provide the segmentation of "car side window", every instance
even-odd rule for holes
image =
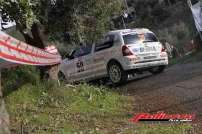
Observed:
[[[76,49],[73,55],[73,59],[76,58],[80,57],[81,53],[80,49]]]
[[[88,46],[84,46],[81,48],[82,54],[81,52],[81,56],[84,56],[90,54],[92,49],[92,45],[86,45]]]
[[[112,47],[114,42],[114,35],[109,35],[107,36],[106,36],[103,42],[99,43],[98,42],[95,46],[95,52],[101,51]]]
[[[86,45],[88,46],[83,46],[77,49],[76,50],[74,54],[73,55],[74,58],[76,58],[90,54],[92,49],[92,45]]]
[[[115,35],[114,40],[113,42],[115,46],[123,44],[122,43],[122,39],[121,41],[122,37],[119,35]]]

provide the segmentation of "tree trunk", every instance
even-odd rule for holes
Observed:
[[[43,27],[36,23],[34,23],[31,29],[31,32],[32,36],[30,36],[28,32],[24,32],[23,29],[20,29],[21,34],[23,35],[26,42],[27,43],[30,45],[43,49],[47,46],[48,41],[48,37],[45,33],[45,31]],[[58,80],[57,73],[58,75],[58,65],[55,65],[51,66],[41,66],[37,68],[40,70],[40,78],[43,79]]]
[[[52,80],[57,81],[58,79],[59,65],[52,65],[54,66],[50,66],[49,70],[48,68],[49,79]]]
[[[46,37],[44,36],[42,37],[43,32],[40,30],[40,28],[39,24],[35,23],[32,25],[31,32],[32,36],[30,36],[28,32],[21,28],[21,26],[17,27],[22,29],[19,29],[19,30],[24,37],[24,38],[27,44],[28,43],[30,45],[43,49],[45,48],[45,45],[46,47],[44,40],[43,42],[43,37]]]
[[[5,102],[4,102],[2,90],[1,85],[1,69],[0,71],[0,134],[10,134],[9,125],[9,114],[8,114],[5,106]]]

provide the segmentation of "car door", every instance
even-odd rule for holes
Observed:
[[[109,35],[105,37],[104,41],[103,41],[100,43],[95,44],[94,53],[93,59],[94,67],[94,71],[96,75],[96,77],[101,77],[107,75],[107,72],[106,63],[111,54],[113,47],[113,43],[114,35]]]
[[[76,49],[72,51],[70,55],[67,59],[63,60],[63,63],[61,65],[61,69],[62,71],[65,75],[68,82],[74,82],[75,80],[75,76],[77,72],[77,67],[76,62],[77,64],[77,58],[78,58],[80,54],[80,50],[78,49]]]
[[[75,60],[74,60],[76,68],[75,69],[74,77],[75,81],[86,80],[87,80],[93,77],[95,75],[92,72],[93,59],[92,58],[92,45],[86,45],[88,46],[83,46],[79,48],[79,50],[78,54],[75,55]]]
[[[65,76],[68,82],[72,82],[74,73],[75,73],[75,69],[76,67],[74,61],[74,59],[64,59],[61,64],[60,66],[60,70],[64,75],[65,73]]]

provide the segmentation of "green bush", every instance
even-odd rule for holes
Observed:
[[[196,31],[195,25],[194,23],[192,14],[189,7],[188,8],[187,2],[183,1],[177,1],[171,5],[169,6],[165,4],[159,3],[158,4],[158,0],[134,0],[136,1],[129,0],[130,6],[130,7],[135,9],[136,13],[136,17],[134,22],[128,24],[129,28],[140,27],[145,27],[150,29],[156,33],[160,40],[162,39],[166,40],[171,44],[178,48],[181,53],[183,53],[183,49],[184,45],[190,42],[190,40],[194,38]]]
[[[37,85],[39,82],[40,76],[39,78],[39,73],[36,69],[35,67],[29,66],[20,66],[16,68],[6,69],[2,70],[2,81],[3,91],[5,96],[9,94],[11,92],[17,89],[23,85],[27,83],[30,83],[34,85]]]
[[[190,41],[192,36],[191,35],[189,28],[184,22],[180,22],[180,23],[173,25],[169,27],[164,28],[164,29],[157,30],[157,34],[160,39],[164,39],[168,41],[169,43],[173,45],[179,49],[181,49]]]
[[[39,83],[38,85],[26,84],[17,90],[13,92],[6,97],[6,102],[9,113],[10,113],[12,129],[17,133],[21,125],[27,128],[26,132],[31,132],[32,129],[34,129],[34,133],[42,133],[45,129],[46,133],[52,133],[65,132],[69,131],[73,129],[74,131],[78,130],[92,131],[96,128],[96,124],[101,124],[107,127],[107,125],[117,125],[116,120],[125,123],[125,119],[121,117],[127,113],[126,109],[123,109],[124,103],[128,103],[129,99],[116,93],[111,91],[104,87],[99,87],[91,86],[86,84],[82,84],[74,87],[67,87],[63,86],[59,87],[56,85],[52,86],[51,82],[45,82],[43,83]],[[70,123],[72,125],[65,126]],[[83,125],[87,127],[82,128]],[[47,131],[46,128],[50,128]]]

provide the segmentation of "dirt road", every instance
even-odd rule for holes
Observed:
[[[143,112],[155,113],[159,111],[163,111],[170,114],[179,113],[196,113],[196,117],[199,122],[198,126],[201,125],[202,119],[202,62],[197,62],[199,63],[195,63],[183,64],[175,65],[166,69],[164,73],[156,75],[147,74],[136,79],[128,82],[127,84],[120,87],[128,90],[130,95],[134,96],[136,100],[136,103],[134,107],[134,111],[138,113]]]

